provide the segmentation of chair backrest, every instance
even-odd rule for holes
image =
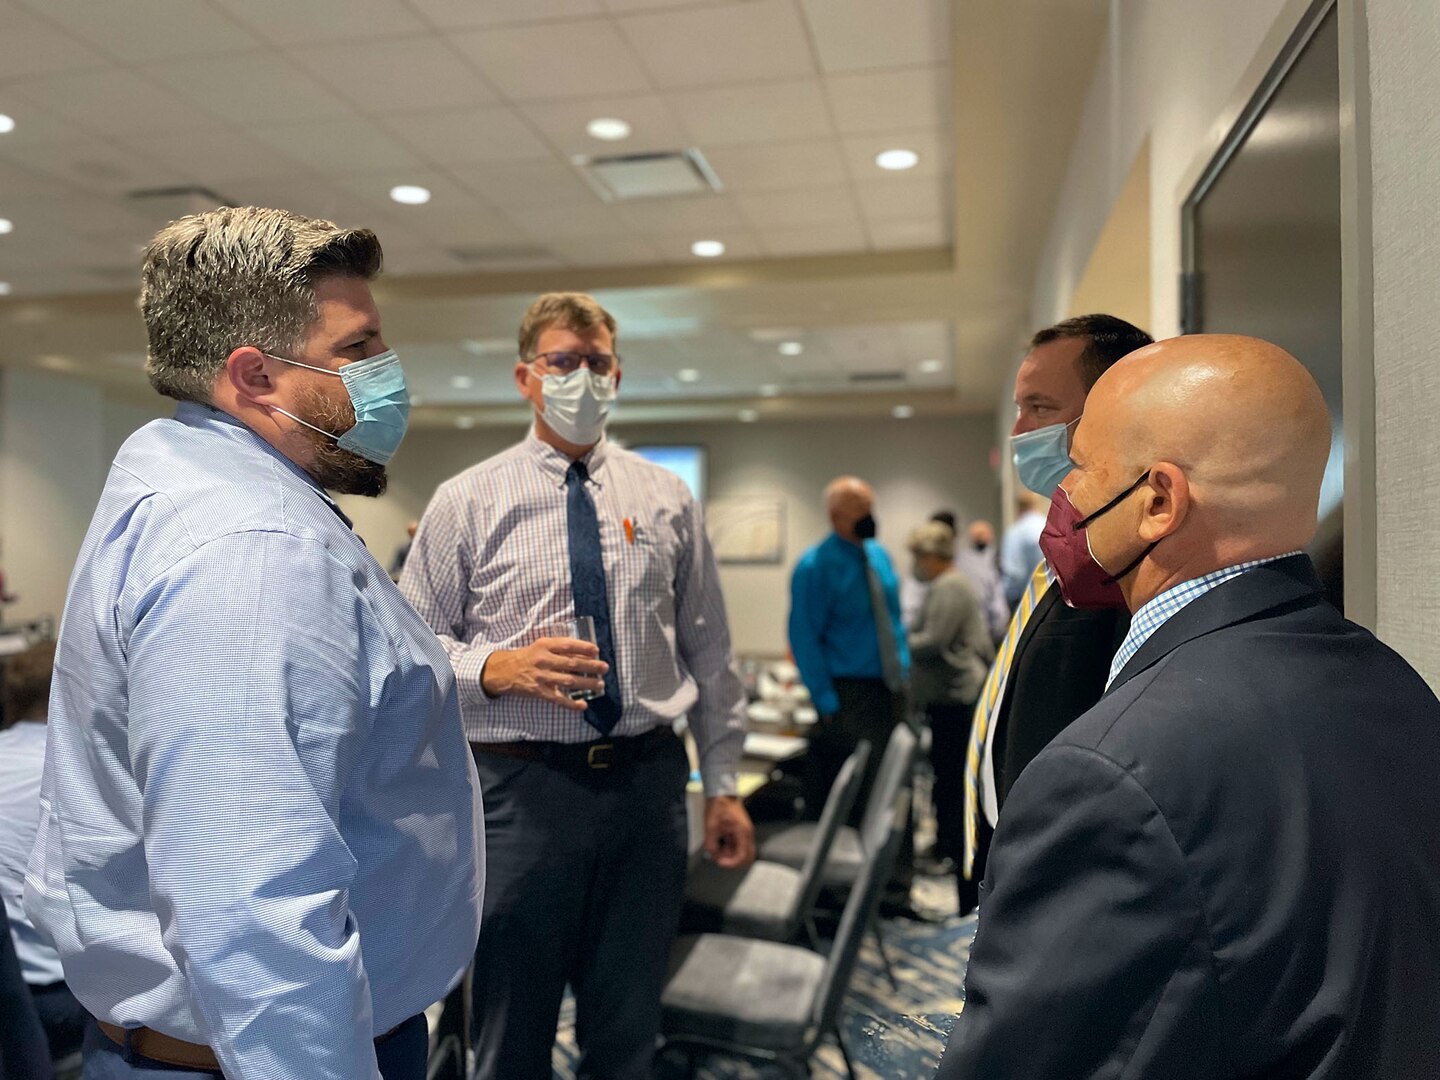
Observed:
[[[887,743],[860,826],[860,840],[867,853],[872,853],[884,843],[889,827],[890,809],[902,787],[908,789],[918,745],[918,737],[914,729],[906,722],[896,724]]]
[[[887,833],[882,843],[868,852],[860,874],[846,902],[817,995],[812,1016],[814,1037],[818,1038],[833,1026],[854,968],[867,928],[875,917],[883,891],[891,876],[898,858],[903,830],[908,826],[909,790],[906,788],[894,794],[886,817]]]
[[[824,872],[831,848],[842,823],[847,820],[857,798],[871,749],[869,741],[861,741],[843,764],[829,792],[817,826],[811,848],[801,869],[795,904],[789,919],[793,930],[809,915],[817,900],[824,882]]]

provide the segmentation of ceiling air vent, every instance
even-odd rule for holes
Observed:
[[[721,183],[700,151],[694,148],[678,151],[592,157],[580,156],[572,159],[595,191],[607,202],[713,193],[721,190]]]
[[[903,381],[905,377],[903,371],[870,371],[868,372],[854,372],[849,374],[848,379],[851,384],[865,384]]]
[[[553,253],[547,249],[536,245],[514,244],[510,245],[488,245],[454,248],[449,249],[450,254],[461,262],[473,265],[493,263],[511,264],[549,261],[554,259]]]
[[[188,215],[206,212],[221,207],[234,205],[231,201],[209,189],[201,186],[172,187],[134,190],[126,194],[127,206],[157,228]]]

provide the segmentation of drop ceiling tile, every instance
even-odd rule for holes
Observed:
[[[343,227],[374,229],[383,241],[386,216],[377,204],[363,198],[335,183],[314,175],[298,173],[289,177],[234,181],[225,193],[240,204],[288,210],[302,215],[330,220]]]
[[[449,172],[465,187],[492,205],[505,209],[517,210],[560,203],[574,203],[597,197],[571,166],[553,158],[524,162],[458,165],[450,167]]]
[[[835,222],[859,223],[858,209],[849,186],[833,186],[768,192],[738,193],[735,198],[749,223],[758,229],[773,227],[781,228]]]
[[[652,242],[642,237],[632,235],[609,238],[577,237],[549,246],[558,255],[574,265],[592,267],[658,264],[662,259],[659,248]]]
[[[695,145],[702,147],[820,139],[833,134],[823,94],[817,81],[811,80],[750,85],[681,92],[674,95],[673,106]]]
[[[194,105],[244,126],[272,123],[292,123],[353,115],[353,111],[346,101],[296,66],[291,58],[270,53],[251,53],[197,60],[190,60],[152,65],[147,70]]]
[[[110,134],[120,134],[177,127],[200,126],[210,118],[166,89],[123,69],[113,67],[102,70],[57,75],[15,83],[11,88],[16,94],[31,100],[88,130]]]
[[[395,38],[313,47],[292,51],[295,60],[367,112],[375,114],[414,111],[429,111],[485,105],[496,101],[496,95],[472,68],[437,36],[410,38]]]
[[[867,221],[876,221],[894,218],[901,219],[927,218],[945,220],[950,216],[951,186],[947,177],[912,177],[907,175],[883,176],[877,179],[857,182],[855,188]]]
[[[73,142],[49,144],[28,148],[23,159],[27,166],[91,192],[120,197],[131,191],[185,185],[189,179],[170,165],[133,150],[102,139],[87,138]],[[10,192],[10,185],[0,178],[0,191]]]
[[[42,148],[33,148],[25,155],[6,155],[0,148],[0,210],[6,217],[14,217],[12,208],[16,199],[41,197],[55,191],[55,180],[39,153]],[[0,238],[0,245],[6,241]]]
[[[26,10],[13,3],[0,3],[0,72],[7,79],[102,67],[110,62],[106,56]]]
[[[0,85],[0,112],[13,119],[15,126],[11,131],[0,136],[0,154],[13,153],[26,147],[47,143],[70,141],[88,136],[88,132],[83,128],[67,121],[51,110],[36,102],[19,96],[12,84]]]
[[[727,192],[744,192],[795,189],[813,185],[822,186],[848,182],[849,177],[835,141],[804,142],[727,146],[717,146],[706,152],[706,157]]]
[[[689,145],[687,135],[664,98],[656,95],[605,96],[577,101],[549,103],[531,103],[518,106],[518,110],[561,152],[568,155],[599,155],[640,153],[684,148]],[[612,141],[597,140],[587,133],[586,124],[595,118],[619,118],[632,125],[632,134],[624,140]]]
[[[948,60],[951,29],[947,0],[907,0],[897,3],[877,3],[873,0],[801,0],[823,71],[828,73],[934,64]]]
[[[887,218],[882,220],[867,220],[866,228],[873,248],[877,250],[912,250],[936,248],[949,246],[951,234],[944,218]]]
[[[618,14],[628,14],[637,12],[666,10],[709,5],[714,5],[717,0],[600,0],[608,11]]]
[[[934,177],[949,173],[951,169],[951,155],[949,140],[943,132],[937,129],[901,130],[881,134],[850,136],[842,139],[843,151],[851,176],[859,182],[922,177]],[[898,173],[884,171],[874,162],[878,154],[889,149],[907,149],[919,154],[919,161],[913,168]]]
[[[950,102],[953,91],[951,69],[947,64],[927,67],[833,75],[824,80],[838,131],[842,134],[865,134],[922,127],[949,128],[951,114]]]
[[[169,0],[126,0],[122,3],[96,3],[91,0],[34,0],[33,4],[47,19],[61,23],[69,33],[98,49],[128,63],[241,51],[258,48],[264,43],[239,24],[207,4]]]
[[[630,227],[650,236],[690,234],[690,239],[699,239],[698,233],[709,235],[716,232],[743,229],[747,223],[735,200],[725,196],[712,194],[692,197],[645,199],[615,204],[618,217]]]
[[[295,160],[278,152],[271,146],[244,133],[213,122],[203,127],[159,130],[127,136],[125,141],[127,146],[173,169],[176,174],[210,187],[222,195],[228,196],[227,185],[230,181],[292,176],[297,170]]]
[[[233,18],[245,23],[271,42],[285,48],[305,43],[359,40],[385,36],[426,33],[429,28],[402,0],[257,0],[210,0]]]
[[[529,128],[514,109],[504,106],[492,106],[472,109],[418,112],[377,117],[377,121],[435,165],[448,165],[550,158],[553,152]]]
[[[506,211],[506,216],[528,234],[543,243],[562,242],[568,238],[611,237],[627,235],[629,231],[610,206],[592,198],[589,202],[536,207],[518,211]]]
[[[254,138],[295,162],[291,171],[306,169],[336,177],[392,170],[423,171],[427,168],[418,156],[367,120],[356,116],[292,124],[259,125],[251,130]]]
[[[627,16],[620,20],[621,31],[632,44],[657,88],[691,87],[771,79],[781,74],[800,78],[815,71],[804,26],[791,0],[754,0],[750,3],[694,8]]]
[[[512,24],[600,15],[604,13],[599,0],[410,0],[411,4],[435,26],[445,29]]]
[[[757,230],[763,249],[768,256],[789,257],[865,252],[868,248],[866,234],[857,220],[792,228],[766,228]]]
[[[450,40],[479,67],[482,75],[511,101],[540,101],[642,92],[651,89],[650,82],[610,20],[591,19],[578,21],[502,27],[490,30],[455,33]]]

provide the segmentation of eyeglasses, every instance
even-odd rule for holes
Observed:
[[[529,358],[528,363],[543,359],[548,369],[558,374],[565,375],[573,373],[583,364],[595,375],[604,376],[609,374],[620,364],[620,356],[608,353],[583,353],[557,351],[538,354]]]

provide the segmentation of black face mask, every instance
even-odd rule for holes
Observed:
[[[977,541],[971,541],[971,546],[974,551],[978,553],[985,553],[988,549],[990,545]]]
[[[855,535],[862,540],[874,539],[877,534],[876,520],[872,514],[867,514],[856,522],[854,528]]]

